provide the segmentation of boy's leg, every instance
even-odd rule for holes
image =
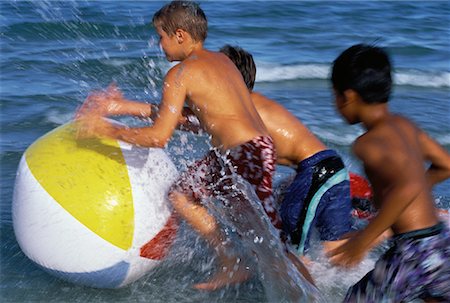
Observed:
[[[203,207],[199,204],[195,202],[190,198],[182,193],[177,191],[174,191],[169,194],[169,198],[176,212],[184,219],[199,233],[204,237],[211,238],[211,243],[214,236],[219,236],[217,223],[214,217],[208,213],[207,209]],[[218,239],[214,241],[216,244],[220,243],[220,237],[214,237]]]
[[[281,221],[273,198],[272,181],[275,170],[276,156],[274,149],[273,142],[270,137],[258,137],[230,152],[229,157],[230,161],[237,170],[236,172],[252,185],[256,194],[262,203],[263,208],[273,225],[279,230],[281,229]],[[247,218],[240,223],[244,229],[249,222],[250,224],[249,229],[258,226],[264,230],[268,227],[260,224],[261,219],[257,212],[251,211],[252,207],[244,197],[241,201],[235,198],[234,202],[242,208],[239,212],[243,214],[245,213]],[[314,285],[313,279],[301,260],[286,247],[284,251],[297,270],[304,276],[307,281]],[[287,273],[288,269],[283,267],[285,264],[275,258],[272,265]],[[246,220],[250,221],[246,224]],[[259,216],[253,218],[255,215]]]
[[[194,201],[192,198],[178,191],[173,191],[168,195],[176,212],[184,219],[203,237],[211,244],[217,253],[221,269],[208,282],[195,284],[194,288],[206,290],[215,290],[231,284],[241,283],[247,280],[251,274],[240,262],[240,258],[232,254],[230,254],[226,246],[226,237],[220,230],[218,223],[212,215],[208,213],[207,209]]]

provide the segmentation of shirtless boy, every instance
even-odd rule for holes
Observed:
[[[121,127],[105,121],[102,117],[107,115],[132,114],[148,117],[151,113],[150,106],[141,103],[124,100],[116,89],[110,89],[104,94],[97,94],[88,99],[78,114],[81,134],[112,137],[127,142],[148,147],[164,147],[168,142],[181,117],[185,101],[198,118],[203,128],[211,137],[213,148],[203,159],[195,163],[187,170],[170,190],[169,197],[176,212],[189,223],[217,249],[221,270],[208,282],[195,285],[199,289],[214,289],[245,280],[250,274],[244,270],[235,270],[237,257],[230,257],[221,246],[224,239],[216,221],[198,201],[203,197],[210,195],[217,190],[221,190],[224,184],[220,184],[221,171],[235,171],[252,185],[264,208],[274,225],[281,224],[272,200],[272,177],[274,172],[275,154],[272,140],[254,106],[247,88],[234,64],[223,53],[208,51],[202,47],[207,35],[207,21],[204,13],[197,4],[186,1],[173,1],[160,9],[153,17],[153,22],[160,39],[160,44],[168,61],[181,61],[168,71],[163,83],[162,96],[158,115],[152,126],[136,128]]]
[[[389,111],[388,102],[392,84],[391,75],[391,65],[388,55],[380,48],[359,43],[345,50],[334,62],[331,80],[334,88],[336,107],[349,124],[362,123],[367,131],[355,140],[352,150],[362,161],[374,194],[373,200],[378,212],[365,229],[359,231],[341,246],[330,252],[331,261],[336,264],[349,267],[359,263],[368,252],[373,241],[388,228],[392,228],[393,234],[391,247],[377,262],[374,269],[348,290],[345,302],[409,302],[419,299],[432,302],[450,302],[450,235],[447,226],[439,221],[431,190],[432,186],[450,177],[450,155],[446,150],[408,119]],[[424,166],[424,161],[428,162],[429,166]]]
[[[265,124],[269,134],[273,138],[277,153],[277,164],[296,167],[297,173],[295,179],[289,187],[280,207],[283,229],[296,247],[299,255],[303,255],[308,247],[312,227],[316,226],[326,251],[336,246],[340,243],[339,239],[351,230],[351,212],[350,191],[348,174],[340,157],[334,150],[329,149],[298,119],[281,105],[275,101],[253,91],[256,73],[256,67],[252,55],[241,48],[225,45],[220,51],[227,55],[235,64],[240,71],[249,90],[253,101],[258,112]]]

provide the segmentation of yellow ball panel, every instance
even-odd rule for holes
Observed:
[[[134,233],[134,209],[130,181],[127,166],[118,142],[114,140],[85,139],[81,140],[76,140],[74,123],[68,123],[58,128],[39,139],[28,148],[25,154],[27,163],[32,173],[44,189],[66,210],[74,217],[99,236],[120,248],[126,250],[131,247]]]

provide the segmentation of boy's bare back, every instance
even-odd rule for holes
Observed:
[[[187,3],[174,1],[164,7],[154,15],[153,24],[159,37],[159,43],[168,61],[178,61],[180,62],[169,70],[164,80],[162,91],[162,98],[158,114],[152,126],[133,129],[114,126],[97,117],[111,114],[134,113],[138,109],[142,109],[142,104],[127,102],[116,93],[97,94],[94,98],[86,101],[87,105],[82,107],[77,116],[80,121],[81,136],[104,136],[147,147],[164,147],[169,141],[181,118],[185,101],[194,113],[199,118],[201,126],[211,135],[211,143],[223,151],[241,144],[259,136],[267,136],[267,131],[252,102],[250,95],[239,72],[231,61],[224,55],[220,53],[209,51],[203,48],[203,43],[206,36],[207,22],[202,10],[194,3]],[[113,101],[121,111],[111,109]],[[180,20],[187,21],[182,25],[175,24]],[[147,108],[144,116],[152,115]]]
[[[388,115],[372,127],[366,133],[356,140],[353,149],[356,155],[363,161],[366,173],[374,189],[376,206],[392,214],[392,218],[386,216],[393,221],[391,227],[395,233],[401,233],[435,225],[438,221],[431,192],[431,185],[427,178],[424,160],[442,159],[446,157],[434,157],[434,155],[445,155],[445,151],[433,140],[406,118],[396,115]],[[384,201],[382,206],[380,201]]]
[[[303,160],[327,148],[313,133],[292,114],[286,109],[275,101],[268,98],[258,93],[252,92],[251,96],[257,110],[265,124],[270,134],[274,141],[277,148],[277,163],[290,166],[295,166]]]
[[[223,54],[202,49],[194,52],[187,58],[171,69],[166,77],[162,107],[170,107],[177,103],[173,101],[177,96],[186,97],[187,104],[198,118],[205,129],[212,137],[212,144],[224,150],[238,145],[258,136],[267,134],[265,127],[253,104],[249,93],[238,71],[230,60]]]

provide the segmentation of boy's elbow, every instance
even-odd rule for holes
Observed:
[[[137,144],[144,147],[165,148],[171,139],[172,133],[171,131],[164,130],[153,128],[142,128],[137,131],[135,139]]]
[[[168,140],[161,141],[163,140],[158,140],[153,142],[155,143],[151,145],[153,146],[151,147],[160,148],[165,148],[167,146],[168,142]]]
[[[161,148],[165,148],[169,142],[170,140],[170,136],[161,136],[157,138],[154,138],[152,141],[152,147]]]
[[[154,136],[150,136],[146,134],[142,134],[139,136],[135,136],[135,137],[128,140],[125,139],[127,138],[118,138],[120,139],[139,146],[149,148],[165,148],[169,141],[170,141],[170,137]]]

